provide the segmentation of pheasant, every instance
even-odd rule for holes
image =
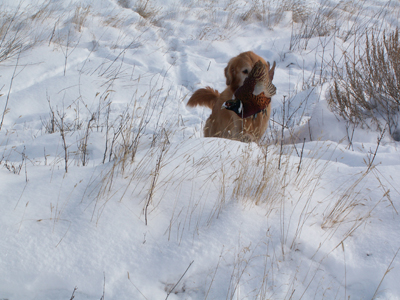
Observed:
[[[266,65],[259,60],[254,66],[248,76],[244,81],[243,85],[236,90],[234,94],[235,98],[224,102],[221,108],[231,110],[236,113],[239,117],[244,118],[252,116],[256,119],[257,114],[265,110],[271,102],[271,97],[276,94],[276,88],[272,83],[269,76],[269,70]],[[275,66],[275,61],[272,68],[272,70]]]

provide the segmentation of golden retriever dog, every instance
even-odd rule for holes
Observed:
[[[240,118],[236,113],[230,110],[222,108],[223,103],[228,100],[232,99],[237,88],[241,86],[256,62],[260,60],[266,65],[269,70],[269,78],[272,81],[274,75],[275,63],[270,70],[270,65],[261,57],[250,51],[240,54],[229,61],[227,66],[224,71],[226,79],[227,88],[221,93],[209,87],[203,88],[196,90],[189,100],[186,106],[195,107],[196,105],[209,107],[212,111],[210,116],[205,123],[204,134],[205,137],[219,137],[249,142],[251,141],[258,142],[266,131],[271,112],[271,104],[263,113],[259,113],[256,117],[252,116],[244,119]]]

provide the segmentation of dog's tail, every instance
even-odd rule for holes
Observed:
[[[205,106],[210,108],[212,110],[219,97],[219,92],[209,87],[205,87],[207,88],[202,88],[195,91],[193,95],[190,98],[187,104],[187,106],[192,107],[194,107],[198,105],[201,106]]]

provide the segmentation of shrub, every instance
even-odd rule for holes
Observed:
[[[329,92],[328,100],[331,110],[337,115],[356,126],[368,126],[375,125],[379,131],[387,126],[392,137],[399,142],[400,138],[400,129],[398,126],[400,107],[400,51],[399,30],[398,29],[389,33],[383,32],[380,37],[373,33],[365,33],[365,52],[354,51],[355,55],[352,57],[345,55],[345,68],[342,73],[338,68],[334,69],[333,76],[334,80]]]

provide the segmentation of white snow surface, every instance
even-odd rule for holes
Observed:
[[[1,24],[12,24],[2,42],[16,35],[26,47],[0,62],[0,113],[4,117],[0,135],[0,299],[333,299],[400,299],[400,215],[400,144],[386,134],[378,145],[379,131],[349,127],[330,112],[325,98],[329,81],[310,84],[326,60],[341,61],[341,50],[350,44],[349,40],[316,35],[291,48],[296,24],[292,26],[294,11],[282,11],[278,1],[211,1],[162,0],[144,1],[121,0],[21,1],[4,0],[2,4]],[[197,88],[209,86],[221,91],[225,88],[224,69],[230,58],[249,49],[277,65],[274,80],[278,93],[272,100],[274,113],[264,140],[260,145],[216,138],[203,138],[202,128],[211,110],[202,107],[186,108],[186,101]],[[364,26],[397,26],[398,3],[367,0],[360,12],[340,23],[343,30],[360,23]],[[317,15],[323,4],[348,12],[357,8],[354,1],[316,1],[301,3],[308,16]],[[282,150],[279,141],[284,100],[288,117],[292,112],[290,130],[285,129]],[[262,18],[255,13],[266,2],[269,6]],[[51,132],[52,111],[57,124]],[[65,138],[60,132],[62,118]],[[65,171],[65,151],[69,160]]]

